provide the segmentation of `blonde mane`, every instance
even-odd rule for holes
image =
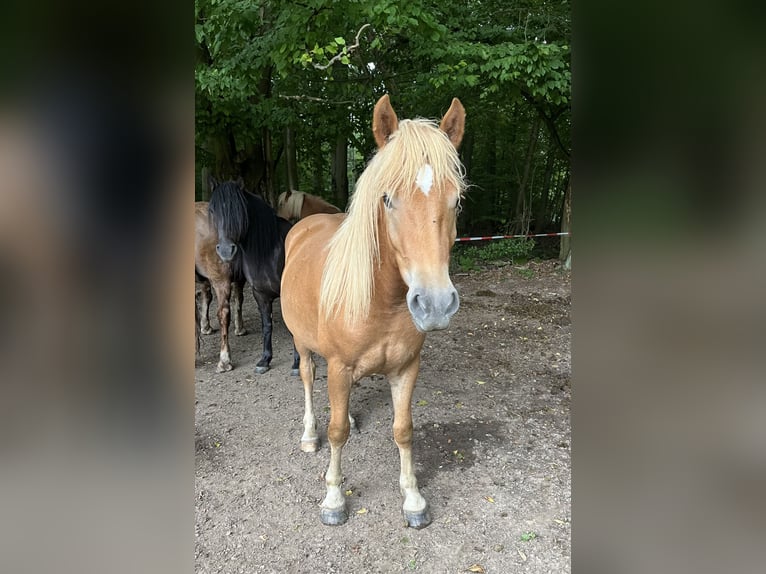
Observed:
[[[277,205],[277,209],[278,215],[287,219],[296,219],[300,217],[305,196],[303,192],[291,190],[291,195],[286,199],[287,192],[284,192],[279,195]]]
[[[457,188],[461,197],[465,187],[464,170],[457,151],[445,133],[430,119],[400,120],[397,130],[371,160],[359,179],[348,209],[348,214],[328,245],[328,254],[322,277],[320,293],[320,307],[327,319],[342,312],[347,324],[352,325],[368,316],[374,288],[374,272],[380,256],[378,229],[379,209],[382,197],[385,193],[393,200],[401,197],[405,202],[417,188],[415,184],[418,172],[426,162],[432,166],[434,182],[445,182],[452,188]],[[443,185],[435,185],[433,189],[442,189]]]

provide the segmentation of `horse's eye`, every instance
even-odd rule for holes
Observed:
[[[392,202],[388,195],[384,193],[383,197],[383,201],[386,208],[390,209],[393,207]]]

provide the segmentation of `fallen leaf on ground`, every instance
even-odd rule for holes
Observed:
[[[484,496],[485,500],[491,503],[495,503],[495,501],[493,497],[489,496]]]
[[[485,569],[479,564],[474,564],[467,569],[469,570],[467,571],[481,574],[485,573]]]
[[[360,514],[365,514],[369,511],[365,508],[361,508],[355,513]]]

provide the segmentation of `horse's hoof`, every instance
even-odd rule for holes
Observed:
[[[247,335],[248,331],[246,329],[243,329],[239,330],[235,330],[235,335],[238,336],[242,336]]]
[[[407,526],[416,529],[421,529],[429,525],[432,520],[427,507],[423,510],[418,512],[414,512],[403,510],[404,519]]]
[[[300,369],[295,368],[291,370],[291,376],[300,376]]]
[[[215,370],[219,373],[230,371],[234,368],[233,367],[231,363],[223,363],[219,362]]]
[[[301,440],[300,447],[303,452],[312,453],[317,452],[319,448],[319,438],[315,438],[317,439]]]
[[[320,509],[320,520],[324,525],[333,526],[338,526],[344,524],[348,518],[348,514],[345,505],[339,509],[335,509],[331,510],[323,508]]]
[[[202,328],[200,329],[200,333],[204,335],[208,335],[213,333],[213,329],[209,327],[205,328]]]
[[[263,366],[257,365],[255,368],[255,373],[258,374],[263,374],[269,371],[270,369],[269,365]]]

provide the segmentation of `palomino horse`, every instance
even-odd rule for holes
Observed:
[[[359,180],[347,214],[317,215],[298,222],[288,236],[286,264],[282,284],[283,316],[301,356],[300,369],[305,398],[304,432],[301,441],[302,450],[313,453],[318,447],[312,392],[315,372],[312,351],[326,358],[331,415],[327,434],[332,451],[326,477],[327,493],[321,505],[320,520],[327,525],[343,524],[348,516],[341,484],[341,454],[351,426],[348,409],[351,386],[362,377],[376,373],[386,375],[391,385],[394,410],[393,433],[400,455],[400,488],[404,497],[403,512],[407,525],[420,529],[431,522],[426,501],[420,494],[413,468],[411,399],[419,369],[420,355],[426,332],[446,328],[460,301],[448,273],[450,250],[456,236],[457,211],[464,188],[463,169],[456,151],[464,133],[465,109],[456,98],[439,125],[423,119],[398,121],[386,94],[375,104],[372,129],[378,149]]]
[[[242,321],[243,280],[240,261],[223,262],[216,253],[217,232],[209,223],[208,202],[195,202],[195,278],[202,308],[195,315],[198,321],[199,334],[208,334],[212,332],[209,319],[209,307],[212,299],[211,284],[218,302],[218,318],[220,327],[221,345],[217,372],[232,370],[229,345],[230,297],[233,291],[234,298],[233,303],[235,335],[247,334]]]
[[[211,185],[212,193],[209,204],[210,222],[217,232],[216,252],[223,262],[240,261],[242,273],[250,285],[261,315],[263,343],[263,353],[255,368],[255,373],[262,374],[269,370],[272,358],[273,300],[280,296],[280,283],[285,261],[285,238],[292,225],[287,221],[278,217],[273,209],[259,197],[246,191],[240,182],[224,182],[219,184],[213,180]],[[294,351],[293,373],[297,376],[299,359],[298,354]]]
[[[293,222],[314,214],[324,213],[329,214],[340,213],[340,209],[321,198],[317,196],[294,190],[290,190],[279,195],[277,205],[277,215]]]

